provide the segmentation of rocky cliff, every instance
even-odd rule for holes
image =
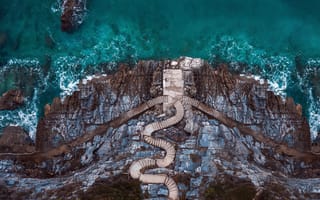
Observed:
[[[170,89],[176,93],[183,93],[181,101],[184,102],[184,118],[176,124],[154,132],[153,137],[167,141],[175,145],[175,160],[166,168],[154,168],[143,170],[147,174],[166,174],[173,178],[179,190],[179,199],[236,199],[240,196],[247,199],[320,199],[320,156],[311,151],[309,126],[302,114],[301,106],[294,103],[291,98],[283,99],[269,91],[267,81],[259,80],[229,72],[226,64],[219,64],[212,66],[202,60],[182,57],[176,60],[150,61],[141,61],[134,66],[118,65],[119,70],[112,75],[102,75],[80,81],[77,91],[64,99],[57,98],[45,108],[45,117],[40,120],[38,125],[34,152],[26,153],[0,153],[0,172],[0,196],[9,199],[51,199],[62,198],[73,199],[77,198],[84,199],[120,199],[167,198],[168,189],[162,184],[149,184],[138,182],[127,175],[130,165],[135,161],[146,158],[162,158],[165,153],[162,149],[151,145],[142,140],[141,134],[147,125],[172,118],[179,111],[169,105],[164,105],[153,100],[163,95],[167,79],[164,75],[168,70],[182,70],[183,90]],[[127,192],[118,192],[120,185],[127,185]],[[25,141],[28,146],[32,145]]]

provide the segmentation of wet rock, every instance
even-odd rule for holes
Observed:
[[[20,127],[12,126],[8,126],[10,127],[5,128],[2,135],[0,137],[0,150],[3,154],[5,152],[24,153],[31,152],[35,151],[35,147],[33,142],[32,140],[26,132]]]
[[[72,32],[74,31],[83,23],[85,15],[86,9],[86,0],[63,0],[62,2],[62,6],[61,25],[61,30],[67,32]]]
[[[13,110],[17,108],[22,105],[23,105],[24,101],[24,98],[21,90],[9,90],[0,97],[0,110]]]

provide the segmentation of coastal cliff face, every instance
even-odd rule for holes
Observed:
[[[114,75],[99,75],[80,81],[77,91],[63,99],[55,98],[51,105],[45,106],[45,116],[39,122],[36,135],[35,152],[27,154],[0,154],[0,183],[1,187],[0,194],[10,199],[53,199],[61,197],[86,199],[90,196],[93,200],[99,194],[96,199],[107,197],[114,199],[122,197],[127,199],[156,198],[165,198],[168,192],[165,186],[158,184],[146,184],[137,182],[126,175],[130,166],[134,161],[144,158],[163,157],[163,150],[145,143],[140,137],[140,133],[146,125],[172,117],[176,111],[172,107],[164,113],[162,104],[149,107],[150,100],[163,95],[164,72],[169,69],[181,69],[183,74],[183,94],[199,102],[196,106],[185,106],[184,119],[177,124],[155,132],[154,137],[163,139],[175,144],[176,153],[174,162],[167,168],[147,169],[146,173],[156,174],[161,173],[170,174],[178,186],[180,199],[221,199],[236,198],[239,193],[247,199],[320,199],[320,157],[311,151],[309,126],[302,114],[302,108],[290,98],[284,99],[269,91],[267,81],[234,74],[228,71],[226,63],[212,66],[202,60],[182,57],[176,60],[150,61],[140,61],[134,66],[120,64]],[[127,185],[125,194],[115,190],[120,185]],[[7,139],[0,137],[0,142]],[[25,140],[26,145],[33,145]]]

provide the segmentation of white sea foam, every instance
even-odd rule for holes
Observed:
[[[27,65],[36,66],[40,64],[39,60],[37,59],[25,59],[11,58],[13,59],[9,59],[7,63],[9,65]]]
[[[38,106],[39,102],[38,98],[41,93],[46,90],[47,86],[48,77],[45,77],[38,59],[30,58],[20,59],[16,58],[12,58],[7,61],[7,64],[1,67],[0,71],[3,76],[6,72],[15,73],[24,73],[26,79],[31,77],[36,79],[33,91],[30,95],[33,95],[25,98],[25,105],[15,110],[9,111],[0,111],[0,128],[4,128],[7,126],[11,125],[15,126],[19,126],[25,129],[29,134],[32,139],[36,139],[35,138],[36,129],[38,121]],[[26,87],[32,87],[31,85]],[[22,76],[24,75],[20,75],[18,77]]]
[[[54,13],[61,13],[62,9],[62,7],[61,0],[58,0],[54,2],[51,6],[51,11]]]
[[[267,81],[268,85],[268,90],[273,92],[277,95],[282,96],[280,97],[285,98],[287,94],[286,94],[285,90],[286,88],[286,84],[284,87],[283,85],[281,86],[276,82],[269,80],[265,79],[258,75],[254,75],[240,74],[240,76],[251,78],[257,81],[259,81],[260,84],[264,84],[265,81]]]
[[[307,61],[307,65],[310,66],[320,66],[320,58],[311,58],[313,59],[308,59]]]
[[[69,96],[74,92],[78,90],[78,86],[77,86],[79,82],[80,81],[75,81],[73,82],[69,82],[68,85],[64,86],[66,85],[60,84],[60,89],[63,91],[60,93],[60,97],[62,98],[63,101],[65,97],[68,96]]]
[[[0,127],[5,128],[3,127],[12,126],[19,126],[23,128],[28,132],[30,137],[34,140],[35,136],[38,119],[37,115],[38,111],[37,104],[38,104],[37,95],[38,93],[36,89],[34,95],[32,99],[27,99],[26,104],[21,108],[15,110],[9,111],[1,111],[0,114]]]
[[[76,80],[76,81],[71,82],[65,87],[66,86],[61,87],[60,85],[61,90],[62,88],[62,93],[61,91],[60,96],[64,101],[65,97],[71,95],[73,92],[78,91],[79,91],[78,85],[80,81],[80,80]],[[103,74],[98,76],[96,75],[89,75],[82,79],[81,78],[82,83],[85,84],[87,84],[89,80],[90,81],[95,78],[98,78],[100,76],[108,76],[105,74]]]
[[[309,90],[309,97],[310,105],[308,111],[310,116],[309,117],[310,130],[312,139],[315,139],[320,131],[320,97],[316,98],[314,98],[312,94],[312,90],[310,88]]]
[[[21,126],[25,128],[28,132],[30,137],[34,140],[35,140],[35,137],[38,120],[37,113],[38,115],[38,110],[37,106],[38,102],[37,98],[38,94],[37,90],[35,90],[35,93],[32,100],[31,100],[30,104],[27,104],[27,108],[24,110],[19,110],[18,113],[18,119],[16,123],[13,125]]]
[[[58,84],[61,91],[60,95],[62,98],[68,95],[70,95],[75,91],[77,90],[77,86],[78,80],[81,75],[83,72],[83,68],[81,64],[81,60],[79,58],[70,56],[62,56],[64,57],[60,57],[55,60],[53,66],[55,67],[56,79],[57,84]]]

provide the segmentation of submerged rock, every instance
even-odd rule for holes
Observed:
[[[185,111],[183,120],[175,125],[155,132],[153,137],[169,141],[175,145],[175,158],[172,164],[166,168],[145,169],[145,174],[168,174],[177,183],[180,199],[204,199],[230,197],[237,199],[243,194],[251,198],[261,199],[264,195],[273,200],[285,196],[291,199],[320,199],[320,156],[311,152],[310,130],[305,118],[301,116],[301,107],[295,104],[292,99],[283,99],[269,91],[267,81],[260,82],[251,78],[230,73],[225,64],[212,67],[202,60],[183,57],[176,60],[150,61],[140,61],[135,66],[119,65],[119,69],[115,74],[95,76],[89,80],[82,80],[78,86],[79,90],[64,99],[55,98],[52,104],[46,106],[45,116],[39,121],[36,138],[36,152],[29,155],[0,154],[0,173],[7,192],[14,188],[20,195],[27,191],[23,196],[27,199],[73,198],[86,198],[85,191],[103,196],[105,192],[103,185],[107,187],[115,178],[127,173],[132,163],[143,158],[162,158],[165,153],[160,149],[146,143],[139,136],[144,127],[151,123],[165,120],[173,116],[176,111],[168,105],[164,108],[161,104],[151,107],[152,99],[163,95],[163,84],[166,80],[163,76],[164,70],[182,70],[184,91],[178,91],[193,101],[193,106],[188,105],[184,107]],[[135,198],[166,198],[168,193],[165,186],[158,184],[143,184],[128,177],[128,191],[120,191],[123,193],[135,191]],[[122,195],[117,189],[107,188],[112,192]],[[140,191],[136,190],[136,184],[140,184]],[[102,178],[106,183],[101,183]]]
[[[22,105],[23,105],[24,101],[24,98],[21,90],[9,90],[0,97],[0,110],[13,110],[17,108]]]
[[[6,32],[0,32],[0,49],[4,47],[8,41],[8,36]]]

